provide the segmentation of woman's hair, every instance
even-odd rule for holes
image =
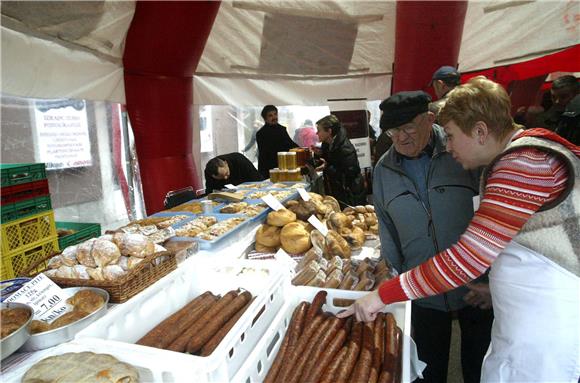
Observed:
[[[472,129],[478,121],[484,122],[492,134],[498,139],[503,139],[520,125],[515,124],[511,115],[511,101],[509,96],[502,86],[482,76],[478,76],[471,79],[466,83],[457,87],[450,92],[445,104],[438,116],[438,120],[442,125],[452,121],[467,135],[471,134]]]
[[[326,130],[331,130],[332,132],[332,136],[335,136],[342,127],[342,126],[339,120],[336,116],[331,114],[324,117],[316,122],[316,126],[317,125]]]

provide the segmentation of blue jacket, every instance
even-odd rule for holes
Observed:
[[[378,162],[374,172],[373,191],[373,200],[379,223],[379,232],[381,244],[381,256],[387,260],[401,273],[413,268],[454,244],[465,230],[473,215],[473,197],[479,194],[479,172],[466,170],[445,150],[445,136],[442,128],[434,123],[432,139],[433,149],[427,177],[427,191],[430,206],[425,206],[419,197],[418,188],[401,167],[402,158],[393,145]],[[432,297],[417,300],[416,303],[423,307],[444,311],[457,310],[467,305],[462,298],[469,289],[460,287],[447,293]]]

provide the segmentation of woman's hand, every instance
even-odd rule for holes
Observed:
[[[385,306],[385,305],[379,297],[378,290],[374,290],[368,294],[361,298],[360,298],[352,305],[345,310],[337,314],[337,318],[345,318],[353,314],[357,315],[356,316],[357,320],[367,322],[374,321],[377,315]]]

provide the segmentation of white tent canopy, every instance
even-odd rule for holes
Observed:
[[[282,105],[320,105],[333,96],[364,97],[371,99],[381,99],[388,95],[394,54],[396,2],[312,1],[275,2],[269,1],[222,1],[219,11],[194,77],[194,100],[195,104],[256,105],[271,103]],[[122,57],[124,40],[136,5],[129,1],[51,2],[17,2],[3,1],[2,6],[2,93],[25,97],[52,98],[79,98],[124,102]],[[533,59],[579,43],[580,35],[574,16],[578,13],[579,3],[562,1],[469,1],[459,57],[459,68],[463,73]],[[417,52],[418,58],[430,52]]]

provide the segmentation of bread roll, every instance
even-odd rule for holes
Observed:
[[[49,259],[47,266],[48,269],[57,269],[64,264],[60,255],[57,256],[55,256]]]
[[[87,271],[87,267],[83,265],[74,265],[72,271],[75,279],[90,279],[90,276]]]
[[[145,259],[143,258],[137,257],[131,256],[133,257],[129,257],[127,261],[127,269],[130,270],[134,268]],[[158,257],[156,260],[159,259]]]
[[[102,272],[103,274],[104,279],[110,281],[115,280],[121,277],[125,274],[125,272],[120,266],[116,265],[109,265],[104,267]],[[129,265],[131,261],[131,259],[130,258],[129,261]]]
[[[375,209],[373,205],[365,205],[365,208],[367,212],[371,213],[375,213]]]
[[[364,231],[359,227],[355,227],[343,238],[345,238],[353,250],[354,249],[358,249],[362,247],[365,241],[366,237]]]
[[[256,243],[264,247],[272,248],[279,247],[281,243],[280,236],[281,228],[276,226],[272,226],[267,224],[262,224],[258,229],[256,233]]]
[[[292,204],[288,205],[288,209],[296,214],[297,220],[307,221],[309,217],[317,212],[316,206],[313,202],[309,201],[304,201],[302,200],[296,204]]]
[[[324,196],[323,201],[324,204],[330,207],[333,212],[339,212],[341,211],[340,206],[338,202],[334,197],[330,196],[326,195],[328,196]]]
[[[279,210],[270,212],[267,217],[267,223],[273,226],[282,227],[289,223],[296,221],[296,214],[291,211],[287,209],[281,209]]]
[[[75,278],[72,267],[63,265],[57,269],[55,276],[59,278],[64,278],[71,279]]]
[[[121,236],[115,236],[114,239],[115,244],[119,247],[121,254],[127,256],[134,256],[144,258],[155,253],[155,244],[145,236],[138,234],[126,234]]]
[[[351,254],[351,249],[349,245],[344,238],[334,231],[330,230],[326,238],[326,250],[325,257],[328,258],[338,256],[341,258],[350,258]]]
[[[302,225],[296,222],[291,222],[293,223],[289,223],[282,228],[280,236],[282,247],[285,251],[291,254],[300,254],[305,252],[312,247],[309,234]]]
[[[277,252],[277,247],[271,247],[265,246],[258,242],[256,242],[255,245],[255,250],[260,253],[272,254]]]
[[[105,240],[101,239],[97,239],[93,244],[92,248],[90,253],[98,267],[102,267],[106,266],[110,264],[115,264],[118,260],[121,255],[118,247],[112,242]]]
[[[324,254],[326,245],[325,242],[325,237],[317,230],[312,230],[310,233],[310,239],[313,246],[318,254]]]
[[[105,279],[103,275],[103,269],[101,268],[87,268],[87,272],[91,278],[91,279],[96,280],[103,280]]]
[[[93,245],[96,239],[92,238],[78,245],[76,253],[76,257],[79,263],[84,265],[88,267],[96,267],[96,264],[93,257],[92,258],[91,252]]]
[[[121,256],[118,261],[117,263],[122,269],[126,271],[129,269],[128,265],[128,261],[129,257],[123,256]]]
[[[70,246],[64,249],[60,256],[62,265],[69,266],[71,267],[77,264],[78,264],[77,255],[77,246]]]
[[[329,215],[329,217],[327,223],[328,227],[333,230],[339,232],[344,228],[348,228],[350,225],[350,221],[344,213],[338,212],[334,212]]]

